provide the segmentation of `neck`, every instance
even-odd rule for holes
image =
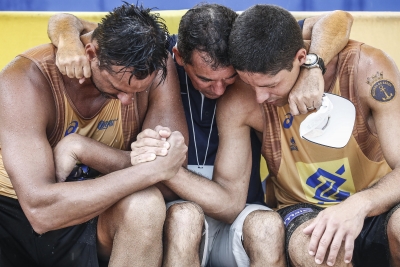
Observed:
[[[65,87],[66,93],[78,113],[84,118],[89,118],[95,115],[104,104],[108,100],[101,95],[101,94],[93,85],[90,79],[85,79],[85,83],[79,84],[79,80],[74,78],[72,79],[63,74],[63,79]]]

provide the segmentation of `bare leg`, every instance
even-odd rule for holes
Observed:
[[[250,259],[250,266],[254,267],[259,266],[272,266],[276,267],[280,266],[285,267],[286,263],[284,251],[285,229],[281,218],[278,213],[271,211],[258,210],[250,213],[245,219],[243,227],[243,245]]]
[[[327,263],[325,258],[324,263],[319,265],[315,263],[314,256],[310,256],[308,253],[308,247],[310,240],[310,236],[304,234],[303,229],[310,224],[314,220],[309,220],[298,227],[293,233],[290,239],[288,251],[292,266],[297,267],[328,267]],[[351,267],[353,264],[344,264],[344,245],[339,250],[335,265],[333,266],[344,266]],[[326,256],[330,253],[327,251]]]
[[[111,255],[109,266],[160,266],[162,258],[162,229],[165,218],[165,203],[159,190],[154,187],[151,187],[135,193],[121,200],[111,207],[99,217],[98,226],[98,250],[100,258],[105,258]]]
[[[391,259],[391,266],[394,267],[400,267],[400,214],[400,209],[397,209],[392,215],[389,220],[387,227],[387,231],[389,244]]]
[[[163,266],[166,267],[171,266],[175,267],[182,266],[200,266],[199,252],[199,248],[201,240],[204,223],[204,214],[201,208],[196,204],[192,202],[184,202],[172,205],[167,211],[167,215],[164,230],[164,257]]]

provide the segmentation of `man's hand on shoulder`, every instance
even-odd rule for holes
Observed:
[[[85,78],[91,78],[91,72],[90,63],[86,55],[85,50],[83,45],[80,41],[78,42],[73,42],[60,38],[58,45],[58,49],[56,55],[56,64],[62,74],[66,75],[70,78],[77,78],[81,84],[85,81]]]
[[[322,73],[319,68],[306,69],[308,68],[300,68],[300,74],[296,82],[289,95],[288,100],[291,114],[294,115],[305,114],[315,109],[319,109],[322,103],[322,96],[324,92],[324,81]]]

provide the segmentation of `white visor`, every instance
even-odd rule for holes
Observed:
[[[328,93],[325,93],[323,97],[322,105],[319,110],[307,116],[304,121],[300,125],[300,135],[302,139],[321,145],[334,148],[343,148],[348,142],[352,134],[355,120],[355,115],[356,113],[354,104],[347,99],[340,96]]]

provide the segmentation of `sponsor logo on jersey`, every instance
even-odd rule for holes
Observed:
[[[101,120],[98,124],[97,129],[100,130],[105,130],[110,127],[114,126],[115,122],[119,120],[117,119],[114,119],[106,121]]]
[[[291,113],[288,113],[284,116],[286,117],[282,124],[285,129],[289,129],[292,125],[294,117]]]
[[[72,133],[73,133],[77,132],[79,124],[77,121],[72,121],[68,126],[65,132],[64,136],[66,136]]]
[[[294,137],[291,137],[290,140],[290,150],[293,151],[298,151],[298,148],[295,141]]]
[[[355,188],[349,164],[348,158],[344,158],[338,160],[319,163],[311,163],[311,164],[299,162],[296,165],[300,177],[303,190],[308,201],[322,206],[328,204],[341,202],[355,192]]]

